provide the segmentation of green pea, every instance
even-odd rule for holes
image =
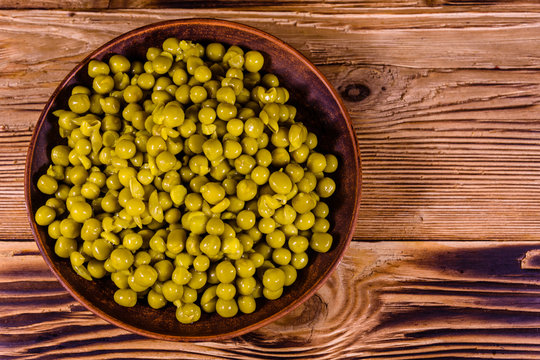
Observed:
[[[244,123],[242,120],[238,119],[230,119],[227,123],[226,130],[227,128],[227,132],[234,136],[239,136],[243,133],[244,129]]]
[[[216,111],[217,117],[220,119],[228,121],[229,120],[234,119],[237,114],[237,110],[236,106],[232,105],[231,104],[222,102],[218,104]]]
[[[241,144],[236,141],[230,140],[226,140],[224,143],[223,150],[223,154],[225,158],[230,159],[235,159],[239,157],[242,153],[242,148]]]
[[[207,92],[205,88],[201,86],[193,86],[189,91],[189,97],[192,102],[196,104],[202,102],[207,99]]]
[[[204,272],[207,271],[210,266],[210,260],[208,256],[204,255],[197,255],[193,261],[193,267],[196,271],[200,272]]]
[[[254,199],[257,194],[258,185],[252,180],[250,179],[245,179],[238,182],[236,189],[237,196],[240,200],[247,201]]]
[[[233,284],[227,283],[219,283],[216,289],[216,294],[220,299],[225,300],[231,300],[235,297],[236,293],[236,288]]]
[[[160,74],[164,74],[168,72],[171,67],[173,63],[173,60],[169,57],[162,55],[157,55],[152,61],[153,70],[157,73]]]
[[[316,189],[317,184],[317,180],[314,174],[310,172],[305,172],[304,177],[297,184],[299,191],[306,193],[309,193]]]
[[[100,221],[94,218],[90,218],[85,221],[80,231],[80,238],[86,241],[93,241],[97,239],[98,239],[99,235],[102,231],[102,227]]]
[[[217,236],[222,235],[225,229],[225,225],[223,221],[221,219],[217,218],[212,218],[207,222],[206,226],[206,230],[208,234]]]
[[[250,137],[245,137],[241,140],[242,148],[243,152],[248,155],[254,156],[257,152],[259,150],[258,145],[258,140]]]
[[[189,79],[189,77],[187,73],[184,69],[178,68],[174,70],[172,79],[174,83],[175,84],[179,86],[183,85],[187,83]]]
[[[136,85],[129,85],[124,89],[123,94],[123,99],[128,103],[135,103],[140,101],[143,97],[143,93],[140,87]]]
[[[60,223],[60,231],[62,235],[62,236],[70,238],[77,238],[80,234],[81,228],[81,224],[80,224],[73,219],[71,218],[65,218],[67,219],[63,219]]]
[[[68,105],[71,111],[78,114],[82,114],[86,112],[90,109],[90,99],[88,95],[84,94],[77,94],[70,96],[70,97],[68,101]]]
[[[178,284],[171,280],[170,280],[163,282],[162,289],[162,293],[166,300],[172,302],[181,299],[183,295],[184,289],[182,285]]]
[[[291,256],[292,256],[291,252],[287,249],[283,248],[276,248],[272,253],[272,259],[275,264],[280,265],[288,265],[291,260]]]
[[[248,259],[240,259],[235,261],[235,265],[238,276],[242,278],[247,278],[252,277],[255,273],[255,265],[252,260]]]
[[[277,210],[276,211],[274,217],[273,217],[276,222],[282,225],[292,224],[296,219],[297,215],[297,214],[293,207],[287,204]]]
[[[227,300],[221,299],[217,299],[216,306],[216,312],[222,317],[227,318],[232,317],[236,315],[238,311],[238,306],[235,300],[233,299]]]
[[[87,269],[91,276],[98,279],[102,278],[107,275],[107,271],[104,266],[104,262],[93,259],[89,261],[87,265]]]
[[[318,181],[316,189],[319,196],[323,198],[327,198],[331,196],[335,191],[336,187],[336,185],[333,179],[326,177],[325,177]]]
[[[85,202],[81,201],[77,201],[71,206],[70,213],[73,219],[78,222],[81,223],[85,222],[88,219],[93,216],[93,210],[91,205]]]
[[[54,165],[67,166],[69,165],[69,161],[68,157],[70,150],[71,149],[67,146],[63,145],[56,145],[51,151],[51,159]]]
[[[303,268],[307,266],[308,262],[308,256],[306,252],[302,252],[300,253],[296,253],[292,255],[291,261],[291,265],[297,270],[303,269]]]
[[[150,307],[157,309],[163,308],[166,305],[167,301],[164,296],[164,295],[160,294],[153,290],[150,290],[147,295],[147,301]]]
[[[116,270],[125,270],[129,268],[133,264],[134,258],[133,254],[127,249],[117,248],[111,252],[110,257],[112,265]]]
[[[60,222],[59,220],[55,220],[49,224],[48,225],[48,234],[51,238],[56,239],[58,239],[61,235],[60,226]]]
[[[151,257],[149,253],[145,251],[140,251],[135,254],[135,258],[134,263],[133,265],[137,267],[142,265],[146,265],[150,264],[151,260]],[[137,234],[137,235],[141,236],[138,234]]]
[[[173,169],[177,163],[176,157],[171,153],[168,151],[163,151],[157,155],[155,161],[157,166],[160,171],[165,172],[166,172]]]
[[[246,277],[244,278],[237,278],[236,281],[236,288],[239,294],[244,295],[251,295],[254,290],[256,285],[256,281],[254,277]]]
[[[292,152],[292,156],[293,160],[300,164],[301,164],[307,161],[309,154],[309,149],[307,145],[303,144],[296,150]]]
[[[255,214],[251,211],[246,210],[242,210],[242,211],[238,213],[236,220],[237,225],[242,229],[244,230],[248,230],[254,226],[255,224],[256,218]]]
[[[93,242],[92,253],[93,257],[98,260],[103,260],[107,259],[110,255],[113,249],[113,247],[111,243],[106,240],[102,239],[98,239]]]
[[[202,271],[193,271],[191,280],[187,284],[191,289],[198,290],[204,287],[207,281],[207,276],[206,272]]]
[[[336,156],[332,154],[326,154],[325,156],[326,162],[326,166],[323,171],[326,173],[332,173],[336,171],[338,167],[338,160]]]
[[[315,251],[323,253],[328,252],[332,245],[333,239],[332,235],[327,233],[315,232],[314,232],[311,238],[310,243],[310,247]]]
[[[284,233],[280,230],[274,230],[274,231],[266,235],[266,243],[271,247],[275,249],[276,248],[281,248],[285,244],[286,238]]]
[[[149,287],[153,285],[157,279],[158,274],[156,270],[152,266],[148,265],[140,265],[135,271],[133,275],[135,283],[141,286],[145,287]]]
[[[260,52],[256,51],[248,51],[245,55],[245,63],[244,65],[246,69],[250,72],[257,72],[261,70],[263,66],[264,62],[264,58]]]
[[[95,60],[91,60],[88,65],[88,75],[93,78],[94,78],[99,75],[108,75],[110,71],[110,70],[109,66],[105,63],[101,61]]]
[[[125,56],[121,55],[113,55],[109,60],[109,66],[112,73],[124,72],[124,73],[128,72],[131,66],[130,62]]]
[[[314,224],[315,222],[315,217],[313,213],[309,211],[307,213],[301,214],[298,215],[294,223],[295,226],[301,231],[310,229]]]
[[[284,265],[279,267],[285,274],[285,280],[284,285],[286,286],[290,286],[296,281],[297,277],[297,272],[295,268],[291,265]]]
[[[201,308],[197,305],[192,303],[188,303],[181,306],[177,308],[176,313],[176,317],[178,321],[184,324],[190,324],[199,320],[201,316]]]
[[[264,297],[270,300],[274,300],[280,297],[282,297],[281,296],[283,292],[283,288],[280,288],[276,290],[270,290],[269,288],[265,287],[264,287],[262,291]]]
[[[263,277],[263,282],[264,287],[272,291],[277,291],[283,288],[285,281],[285,274],[282,269],[276,268],[270,268],[265,271]]]
[[[232,283],[234,280],[236,276],[236,269],[233,264],[229,261],[221,261],[216,267],[216,275],[218,280],[223,283]]]
[[[132,307],[136,305],[137,301],[137,293],[134,291],[130,289],[118,289],[114,294],[114,298],[115,302],[122,306],[127,307]]]
[[[219,237],[215,235],[206,235],[200,244],[200,250],[209,257],[213,257],[217,255],[219,252],[221,248],[221,241]]]
[[[177,266],[173,272],[172,275],[172,281],[177,284],[180,285],[187,285],[191,279],[193,274],[189,272],[185,267],[181,266]]]
[[[243,175],[247,175],[248,174],[252,171],[256,164],[256,160],[251,156],[244,154],[243,154],[234,160],[234,165],[237,172]]]
[[[112,77],[108,75],[99,75],[94,78],[92,87],[95,92],[99,94],[104,95],[109,93],[114,89],[114,85],[115,85],[113,77]]]
[[[221,62],[225,53],[225,47],[220,43],[210,43],[206,48],[206,55],[208,59],[214,62]]]
[[[50,195],[54,194],[58,189],[58,184],[56,180],[52,177],[48,175],[43,175],[38,179],[37,186],[38,188],[42,193]]]
[[[74,239],[69,238],[62,236],[61,236],[56,240],[54,250],[56,254],[60,257],[65,258],[69,258],[72,252],[76,251],[77,249],[77,241]]]

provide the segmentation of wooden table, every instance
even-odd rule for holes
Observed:
[[[273,1],[221,0],[210,3],[145,0],[27,0],[0,0],[0,178],[0,359],[146,359],[150,358],[293,359],[396,359],[468,358],[540,359],[540,4],[536,1],[505,1],[429,0]],[[363,158],[363,186],[362,205],[353,243],[331,280],[311,299],[285,318],[245,336],[222,342],[178,343],[150,340],[115,327],[91,314],[69,296],[45,265],[32,238],[23,201],[23,170],[28,142],[41,109],[63,76],[93,49],[127,30],[157,21],[192,17],[210,17],[237,21],[263,29],[291,44],[316,64],[342,94],[353,120]]]

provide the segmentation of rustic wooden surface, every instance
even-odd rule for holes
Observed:
[[[75,0],[53,1],[0,0],[0,189],[0,359],[118,359],[122,358],[245,359],[253,358],[338,359],[408,359],[461,358],[540,359],[540,5],[535,1],[398,0],[233,2],[224,0],[206,4],[193,1],[115,0],[88,2]],[[363,196],[353,244],[332,279],[301,308],[281,320],[245,336],[224,342],[181,344],[148,340],[106,324],[73,301],[49,272],[32,239],[23,202],[23,172],[26,149],[40,110],[60,80],[91,50],[123,32],[156,21],[193,17],[214,17],[252,25],[280,37],[311,59],[341,92],[352,117],[363,157]],[[263,5],[273,6],[262,13]]]

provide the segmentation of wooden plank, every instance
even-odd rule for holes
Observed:
[[[7,359],[115,359],[119,358],[248,359],[259,358],[316,359],[413,359],[442,358],[539,359],[538,330],[540,326],[540,287],[537,270],[524,271],[520,267],[520,260],[526,252],[537,248],[540,243],[444,242],[357,242],[352,244],[343,261],[328,282],[306,303],[286,317],[250,334],[227,341],[186,344],[149,340],[116,328],[97,318],[71,299],[47,269],[33,242],[15,242],[3,241],[0,245],[0,318],[0,357]]]
[[[324,9],[328,11],[342,11],[353,12],[358,9],[370,9],[417,10],[428,11],[434,9],[452,12],[469,11],[499,11],[512,10],[518,5],[523,11],[525,8],[536,9],[538,4],[536,0],[500,0],[482,1],[460,0],[354,0],[351,1],[333,0],[323,2],[316,0],[283,0],[271,1],[267,0],[261,1],[240,0],[236,1],[230,0],[219,0],[208,2],[204,2],[193,0],[95,0],[91,1],[71,0],[62,0],[58,1],[46,0],[41,1],[35,0],[1,0],[0,9],[53,9],[76,10],[136,9],[153,8],[211,9],[220,8],[235,9],[286,10],[292,10],[311,11],[317,9]]]
[[[192,10],[161,9],[157,10],[131,10],[97,13],[71,12],[66,19],[66,12],[50,11],[21,12],[17,11],[0,11],[0,38],[7,47],[16,45],[17,52],[5,52],[8,61],[24,55],[23,62],[17,63],[13,72],[22,68],[27,70],[20,75],[30,75],[37,70],[24,68],[35,56],[62,61],[73,61],[115,36],[137,27],[164,20],[202,16],[236,21],[257,27],[284,40],[303,53],[317,65],[328,64],[371,64],[418,68],[472,68],[499,69],[522,68],[535,69],[539,67],[540,49],[531,45],[537,42],[540,31],[540,14],[527,12],[491,13],[437,13],[420,15],[416,13],[386,13],[330,14],[323,12],[306,12],[286,11],[282,12],[238,11],[220,9]],[[57,55],[59,43],[64,51]]]
[[[354,238],[365,240],[404,239],[451,239],[540,240],[539,146],[540,58],[536,44],[539,39],[540,15],[520,13],[500,14],[464,14],[458,18],[441,14],[420,17],[377,15],[351,16],[348,27],[338,25],[346,17],[325,17],[315,14],[272,13],[272,17],[262,17],[254,13],[224,11],[223,17],[248,23],[277,34],[313,60],[341,93],[351,114],[358,137],[363,159],[363,198]],[[9,216],[10,222],[0,222],[0,238],[31,237],[24,207],[23,192],[23,173],[25,153],[34,123],[48,97],[65,74],[90,51],[119,33],[153,21],[200,14],[195,11],[163,11],[144,10],[100,14],[76,13],[67,21],[64,12],[47,11],[25,12],[9,11],[0,12],[0,42],[4,44],[0,66],[0,106],[3,110],[0,132],[0,186],[0,219]],[[390,34],[402,32],[409,34],[431,32],[433,37],[444,38],[448,33],[463,34],[469,27],[479,35],[470,45],[471,56],[464,62],[450,61],[433,52],[422,54],[426,47],[416,48],[409,42],[401,43]],[[499,38],[509,38],[519,52],[511,55],[503,46],[493,48],[489,54],[477,51],[472,55],[475,42],[494,42]],[[341,41],[334,48],[323,47],[319,34],[338,38],[342,32],[351,44]],[[386,47],[380,57],[366,53],[384,43]],[[491,59],[498,59],[499,68],[477,66]],[[419,58],[427,68],[417,67],[412,61]],[[406,61],[392,61],[400,54],[411,59]],[[361,33],[352,33],[351,28],[364,28]],[[452,52],[452,44],[447,44],[445,53]]]
[[[89,1],[81,0],[61,0],[59,1],[51,0],[0,0],[0,9],[104,9],[108,8],[110,0],[93,0]]]

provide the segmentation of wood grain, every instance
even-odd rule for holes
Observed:
[[[419,240],[435,239],[540,240],[540,191],[539,105],[540,101],[540,47],[531,45],[540,41],[540,13],[462,13],[459,17],[438,12],[429,16],[377,13],[327,16],[322,13],[273,12],[271,17],[254,12],[238,12],[230,10],[207,10],[204,15],[239,21],[269,31],[296,47],[319,67],[342,94],[354,122],[363,158],[363,186],[362,207],[355,234],[355,239],[370,240],[403,239]],[[106,13],[43,11],[0,11],[0,53],[4,61],[0,62],[0,106],[3,110],[0,134],[0,186],[0,217],[10,217],[10,223],[0,222],[0,238],[28,238],[30,234],[23,203],[23,173],[25,150],[34,124],[44,104],[63,76],[90,51],[120,33],[148,23],[173,18],[199,16],[200,12],[193,10],[128,10]]]
[[[540,359],[539,333],[540,323],[540,219],[540,120],[540,7],[537,1],[422,0],[322,2],[277,0],[263,10],[262,2],[217,0],[213,5],[219,8],[92,11],[0,11],[0,199],[0,359],[316,359]],[[25,153],[35,121],[52,91],[70,69],[93,49],[121,33],[149,23],[168,19],[205,16],[237,21],[266,30],[296,47],[319,67],[341,93],[353,119],[363,157],[363,202],[354,238],[345,258],[328,283],[301,308],[279,321],[247,335],[224,342],[192,343],[159,342],[134,335],[101,321],[74,301],[52,276],[32,240],[23,204],[23,173]],[[121,0],[82,2],[75,0],[47,1],[0,0],[0,8],[29,8],[136,7],[191,6],[191,1]]]
[[[225,8],[239,10],[243,9],[280,10],[301,10],[311,11],[315,9],[324,9],[328,11],[346,11],[350,13],[358,9],[390,9],[394,11],[398,9],[407,11],[439,9],[450,12],[458,12],[466,10],[473,11],[482,11],[486,9],[493,11],[513,10],[518,5],[522,11],[529,8],[534,10],[538,4],[536,0],[492,0],[488,1],[476,0],[350,0],[332,0],[323,2],[316,0],[278,0],[274,1],[264,0],[254,2],[249,0],[223,0],[207,1],[185,0],[95,0],[91,1],[77,0],[1,0],[0,9],[32,9],[97,10],[120,9],[162,8],[206,9]]]
[[[48,271],[33,242],[23,241],[15,243],[3,241],[0,245],[0,323],[3,329],[0,335],[0,358],[7,359],[115,359],[121,358],[244,359],[260,358],[271,359],[409,359],[448,358],[534,359],[540,357],[540,348],[537,341],[540,324],[540,285],[537,271],[522,271],[519,261],[535,245],[530,243],[454,242],[358,242],[352,244],[343,261],[326,285],[304,305],[283,319],[252,333],[228,341],[187,344],[151,340],[127,333],[97,318],[73,301]]]

